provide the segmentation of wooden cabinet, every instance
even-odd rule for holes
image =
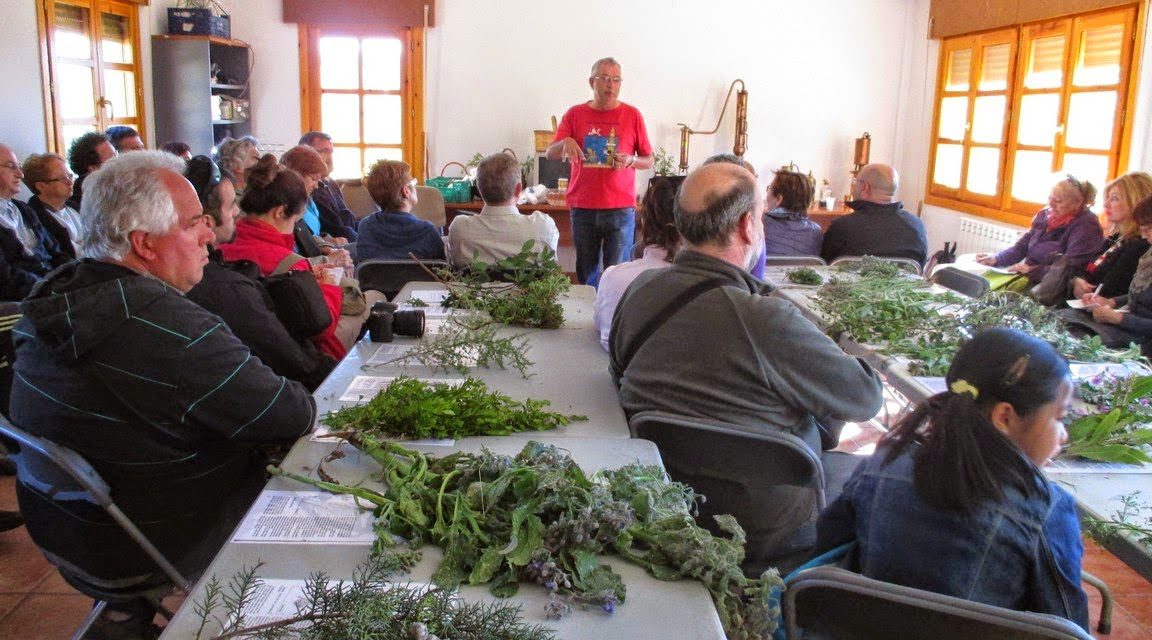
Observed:
[[[193,155],[208,154],[218,141],[226,137],[238,137],[250,134],[249,109],[235,109],[235,102],[231,102],[232,109],[220,109],[225,97],[240,99],[247,104],[250,67],[249,47],[243,42],[208,36],[176,36],[162,35],[153,37],[152,48],[153,90],[157,146],[169,141],[179,140],[189,144]]]

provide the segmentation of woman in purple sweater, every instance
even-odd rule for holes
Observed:
[[[1026,274],[1030,284],[1039,283],[1060,254],[1067,256],[1069,268],[1074,272],[1082,270],[1085,265],[1101,253],[1104,241],[1102,228],[1095,214],[1088,209],[1095,201],[1096,189],[1091,183],[1067,174],[1065,178],[1056,183],[1049,196],[1048,205],[1033,218],[1030,230],[1021,237],[1015,245],[996,254],[977,254],[977,262],[988,266],[1005,267],[1017,273]]]

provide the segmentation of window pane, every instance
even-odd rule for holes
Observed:
[[[979,87],[980,91],[1003,90],[1008,89],[1008,75],[1011,46],[1006,44],[983,47],[983,63]]]
[[[360,108],[358,95],[338,94],[325,93],[321,96],[322,130],[330,134],[335,142],[356,143],[360,142]]]
[[[1081,180],[1087,180],[1097,187],[1098,191],[1102,191],[1107,181],[1109,158],[1105,155],[1071,154],[1065,154],[1064,159],[1064,165],[1062,171],[1069,173]],[[1101,203],[1101,196],[1097,195],[1097,204]]]
[[[998,143],[1002,141],[1006,111],[1006,96],[982,96],[976,98],[974,110],[971,140],[977,142]]]
[[[968,97],[950,97],[941,99],[940,114],[939,137],[954,140],[964,140],[967,119]]]
[[[1025,80],[1025,88],[1056,88],[1061,86],[1065,38],[1060,36],[1032,40],[1029,57],[1028,70]]]
[[[69,58],[91,60],[92,56],[90,37],[89,11],[84,8],[65,5],[57,3],[55,14],[56,29],[53,40],[54,55],[59,58]]]
[[[136,107],[134,73],[125,71],[106,70],[104,74],[105,92],[105,98],[111,102],[109,116],[116,118],[136,118]]]
[[[84,134],[96,130],[96,125],[63,125],[62,132],[65,149],[69,148],[74,140]]]
[[[1115,84],[1119,82],[1120,72],[1120,60],[1123,47],[1124,25],[1113,25],[1108,27],[1085,31],[1082,35],[1073,77],[1073,84],[1078,86]]]
[[[1024,95],[1021,99],[1017,141],[1021,144],[1050,146],[1054,144],[1054,138],[1058,124],[1059,96],[1055,94]]]
[[[971,192],[988,195],[994,195],[998,192],[1000,149],[976,147],[970,150],[968,169],[966,183],[966,189]]]
[[[366,148],[364,153],[365,157],[365,172],[376,162],[381,159],[396,160],[403,160],[403,153],[402,149],[393,147],[389,148],[380,148]]]
[[[105,13],[101,15],[102,33],[102,55],[105,63],[123,63],[128,64],[132,63],[132,50],[129,29],[129,22],[127,17]]]
[[[94,83],[92,67],[58,63],[56,67],[58,79],[56,87],[60,105],[61,117],[69,119],[76,118],[95,118]]]
[[[361,164],[361,152],[359,148],[353,147],[335,147],[333,154],[333,167],[332,178],[344,179],[363,178],[363,174]]]
[[[398,144],[402,142],[401,97],[396,95],[365,95],[364,100],[365,123],[364,128],[364,142],[380,144]]]
[[[359,89],[359,39],[348,37],[320,37],[319,41],[320,63],[320,85],[322,89]]]
[[[1116,93],[1112,91],[1071,94],[1065,143],[1071,147],[1107,150],[1111,148],[1116,104]]]
[[[969,83],[972,54],[971,48],[949,52],[948,65],[946,72],[945,91],[967,91],[969,87]]]
[[[960,184],[961,167],[963,150],[962,145],[954,144],[938,144],[935,161],[933,179],[934,183],[951,188],[959,188]]]
[[[367,90],[399,90],[401,86],[401,58],[402,50],[399,39],[365,38],[363,42],[363,88]]]
[[[1045,203],[1052,186],[1052,153],[1045,151],[1017,151],[1015,156],[1014,171],[1011,194],[1013,198],[1038,203]]]

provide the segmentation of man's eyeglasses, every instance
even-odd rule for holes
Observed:
[[[10,161],[6,161],[1,163],[0,162],[0,167],[6,168],[13,171],[20,172],[22,171],[20,165]]]
[[[40,181],[43,182],[48,183],[55,182],[70,183],[74,183],[76,176],[73,174],[69,173],[63,176]]]
[[[597,75],[592,77],[592,79],[598,81],[606,83],[611,83],[618,84],[622,82],[622,77],[618,76]]]

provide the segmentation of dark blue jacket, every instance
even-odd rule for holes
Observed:
[[[14,232],[7,228],[0,226],[0,252],[4,265],[0,270],[0,278],[4,279],[1,288],[4,292],[3,300],[19,300],[27,294],[35,280],[41,278],[54,268],[70,261],[72,256],[62,251],[54,238],[40,223],[36,214],[28,204],[15,200],[11,200],[19,211],[24,224],[33,230],[40,242],[33,256],[27,255],[21,242]]]
[[[921,498],[913,482],[913,444],[887,465],[883,448],[858,467],[839,498],[822,513],[818,522],[818,554],[854,540],[858,543],[856,565],[848,567],[871,578],[1016,610],[1053,614],[1070,620],[1088,630],[1087,597],[1080,585],[1083,546],[1073,497],[1066,490],[1046,480],[1038,469],[1034,477],[1035,490],[1030,497],[1013,487],[1007,487],[1003,501],[986,503],[970,513],[933,507]]]
[[[445,259],[444,244],[439,230],[429,221],[420,219],[410,213],[378,211],[359,222],[357,246],[357,261],[372,259],[388,259],[393,260],[410,259],[410,252],[420,259]]]
[[[883,204],[865,201],[852,201],[847,204],[855,212],[832,221],[824,235],[821,256],[828,263],[841,256],[856,256],[869,255],[912,259],[923,265],[927,257],[927,241],[925,228],[921,220],[902,208],[902,202]]]

